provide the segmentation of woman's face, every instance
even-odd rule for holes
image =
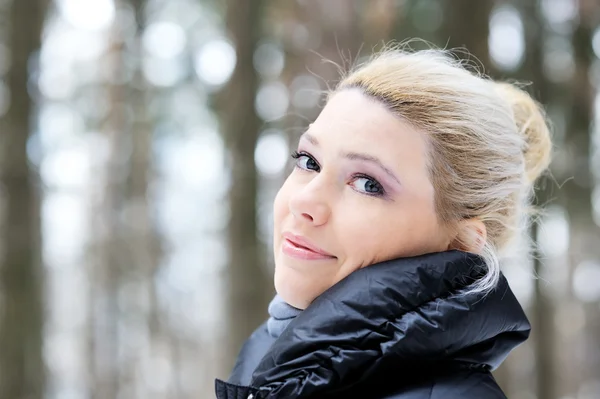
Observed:
[[[438,221],[434,207],[434,190],[430,181],[427,163],[427,146],[424,135],[394,115],[383,105],[361,93],[358,89],[343,90],[333,96],[315,121],[299,141],[295,168],[278,193],[274,205],[274,230],[275,286],[278,293],[292,306],[304,309],[320,294],[357,269],[386,260],[446,250],[449,246],[450,236]]]

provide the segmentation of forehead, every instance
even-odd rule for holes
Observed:
[[[344,152],[361,152],[378,157],[393,169],[399,171],[409,166],[414,170],[427,171],[427,143],[425,133],[418,130],[400,117],[392,113],[386,106],[374,99],[365,95],[358,89],[347,89],[334,94],[310,128],[310,133],[317,138],[321,146],[326,147],[325,150],[338,150]]]

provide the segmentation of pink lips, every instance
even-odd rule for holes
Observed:
[[[313,244],[304,237],[295,235],[286,231],[282,236],[284,240],[282,244],[282,252],[291,257],[304,260],[314,260],[335,259],[335,257]]]

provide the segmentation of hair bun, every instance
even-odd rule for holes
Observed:
[[[519,132],[524,136],[526,145],[523,149],[526,171],[526,177],[529,183],[533,184],[537,179],[549,166],[552,152],[552,146],[549,128],[545,113],[539,103],[534,100],[527,92],[509,83],[498,82],[494,83],[500,93],[510,105],[513,111],[515,123]]]

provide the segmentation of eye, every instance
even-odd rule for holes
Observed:
[[[304,153],[295,152],[291,155],[296,161],[296,166],[301,169],[310,171],[314,171],[318,172],[320,171],[320,167],[316,161],[310,154]]]
[[[369,195],[378,196],[384,196],[385,192],[381,184],[374,179],[370,177],[366,176],[357,176],[351,183],[354,188],[358,191]]]

